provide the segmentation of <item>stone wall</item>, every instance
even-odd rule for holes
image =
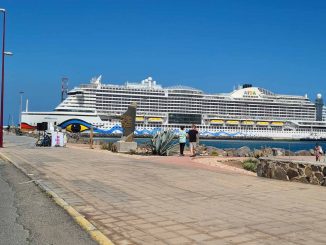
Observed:
[[[284,160],[269,158],[261,158],[257,166],[257,176],[276,179],[289,181],[293,181],[318,185],[326,186],[326,165],[321,163],[309,163],[298,161]]]

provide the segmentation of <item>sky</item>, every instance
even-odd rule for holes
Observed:
[[[104,83],[122,84],[126,81],[136,82],[150,76],[163,86],[184,85],[195,87],[211,93],[231,92],[235,85],[248,83],[282,94],[308,95],[311,100],[315,100],[317,92],[326,96],[326,1],[274,0],[153,0],[46,0],[1,0],[0,8],[6,8],[6,50],[15,54],[5,59],[5,114],[4,121],[6,125],[10,114],[18,122],[20,102],[20,92],[24,91],[24,101],[29,98],[29,111],[52,111],[60,102],[62,77],[68,77],[70,89],[82,83],[87,83],[91,78],[102,74]],[[2,34],[2,17],[0,30]]]

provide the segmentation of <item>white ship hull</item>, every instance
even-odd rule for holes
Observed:
[[[22,122],[21,126],[23,130],[36,130],[37,123],[43,122],[47,122],[50,128],[54,129],[57,126],[71,132],[71,126],[73,125],[79,129],[78,131],[82,133],[88,133],[92,126],[94,133],[105,135],[114,135],[122,133],[121,125],[118,119],[116,119],[109,121],[102,121],[100,117],[93,113],[69,113],[65,112],[61,113],[55,112],[23,112],[22,117]],[[311,138],[312,139],[317,139],[326,138],[326,128],[317,130],[311,127],[305,127],[305,129],[298,127],[293,127],[291,128],[284,126],[273,127],[271,122],[266,126],[253,125],[248,127],[244,125],[230,126],[226,125],[227,120],[223,120],[223,125],[208,125],[205,122],[197,126],[200,132],[201,136],[210,137],[246,137],[255,138],[290,139],[294,140]],[[164,118],[162,118],[162,123],[138,122],[137,123],[135,134],[141,136],[152,135],[159,131],[170,129],[178,132],[180,125],[170,125],[164,122]],[[258,120],[254,123],[257,124]]]

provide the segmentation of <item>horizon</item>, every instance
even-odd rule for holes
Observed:
[[[51,111],[60,103],[61,85],[61,77],[69,77],[69,90],[90,79],[93,74],[103,74],[106,81],[121,84],[128,80],[139,81],[150,76],[166,87],[179,84],[200,89],[204,91],[230,92],[234,86],[245,83],[264,88],[278,94],[306,95],[313,101],[318,93],[326,94],[325,72],[326,50],[326,33],[322,23],[326,23],[326,2],[320,0],[312,2],[287,0],[265,1],[252,0],[248,1],[179,1],[159,1],[139,0],[112,1],[96,0],[91,2],[69,1],[48,1],[34,0],[33,4],[23,1],[4,0],[0,7],[7,10],[6,41],[6,50],[14,53],[13,57],[6,57],[5,92],[5,108],[4,123],[10,114],[18,122],[20,99],[19,91],[23,91],[24,109],[26,98],[30,99],[29,111]]]

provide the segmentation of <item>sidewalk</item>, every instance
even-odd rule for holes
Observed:
[[[264,244],[326,244],[325,232],[326,212],[324,208],[326,197],[324,187],[272,180],[209,168],[185,159],[182,164],[175,158],[165,158],[171,162],[162,163],[162,158],[130,157],[99,150],[71,148],[33,148],[33,139],[21,136],[5,136],[5,149],[0,149],[2,153],[26,169],[36,178],[40,180],[94,224],[116,244]]]

